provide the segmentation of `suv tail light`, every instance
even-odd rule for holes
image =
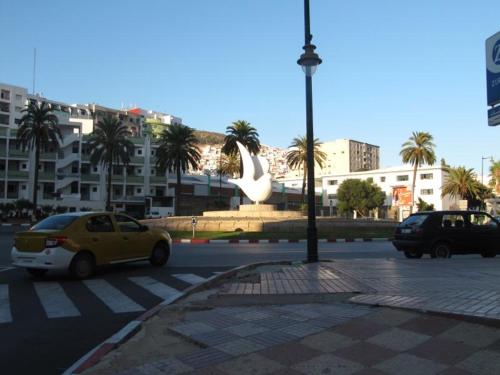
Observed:
[[[55,237],[50,237],[45,240],[45,247],[47,248],[51,248],[55,247],[60,246],[66,242],[67,238],[66,236],[57,236]]]

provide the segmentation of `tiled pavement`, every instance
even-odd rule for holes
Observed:
[[[331,262],[284,267],[280,270],[260,273],[260,283],[228,283],[222,293],[228,295],[270,295],[293,294],[324,294],[348,292],[363,294],[350,299],[353,303],[415,309],[427,311],[455,314],[494,319],[500,319],[500,282],[500,259],[479,259],[464,260],[456,259],[440,261],[428,259],[403,261],[374,259],[366,260],[339,260]]]
[[[500,374],[500,326],[496,319],[500,319],[500,259],[479,259],[475,260],[355,260],[328,262],[317,264],[262,268],[259,277],[250,277],[251,282],[242,281],[224,285],[220,291],[219,298],[238,296],[240,303],[244,304],[242,297],[255,299],[265,295],[309,295],[358,292],[363,293],[350,299],[351,303],[337,302],[300,304],[217,307],[211,309],[188,312],[183,322],[170,328],[174,332],[200,345],[200,349],[135,367],[121,374],[276,374],[471,374]],[[422,309],[493,319],[485,324],[473,323],[467,320],[421,313]],[[417,311],[370,307],[365,305],[384,305],[409,308]]]
[[[401,374],[409,375],[436,374],[466,374],[497,375],[500,371],[500,329],[448,318],[385,308],[369,308],[341,303],[324,305],[316,304],[273,306],[254,308],[219,308],[189,313],[184,323],[172,328],[207,347],[192,352],[147,364],[124,371],[121,375],[144,374],[258,374]],[[289,325],[279,328],[274,326],[275,318],[283,319]],[[336,318],[328,322],[315,325],[319,318]]]

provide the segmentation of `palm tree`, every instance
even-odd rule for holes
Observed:
[[[240,142],[249,152],[251,154],[257,154],[260,150],[260,146],[259,135],[256,130],[249,122],[242,120],[237,120],[226,128],[226,135],[224,140],[224,144],[221,151],[227,155],[238,154],[239,152],[236,142]],[[243,163],[240,156],[240,169],[239,167],[240,177],[243,175]],[[240,198],[240,204],[243,204],[243,194],[241,191]]]
[[[189,168],[196,169],[201,157],[197,144],[197,139],[192,128],[181,124],[174,124],[168,126],[161,134],[159,141],[159,146],[157,150],[157,158],[156,165],[159,170],[163,171],[176,172],[177,182],[175,192],[175,214],[179,215],[179,206],[181,183],[181,170],[184,174]]]
[[[498,161],[493,161],[490,167],[490,175],[491,179],[490,181],[490,185],[494,191],[497,195],[500,194],[500,160],[496,160]]]
[[[235,154],[231,154],[227,155],[223,155],[221,159],[221,163],[219,171],[221,175],[227,175],[233,177],[240,172],[240,162],[239,157]]]
[[[435,145],[433,142],[433,137],[430,133],[424,132],[413,132],[411,137],[402,145],[402,149],[400,153],[403,163],[409,163],[414,166],[412,188],[412,205],[409,212],[413,212],[413,208],[415,200],[415,189],[417,169],[424,164],[433,165],[436,161],[436,157],[434,150]]]
[[[30,101],[26,107],[22,111],[24,114],[20,120],[17,135],[17,142],[23,150],[35,151],[34,181],[33,184],[33,196],[32,205],[33,209],[32,220],[36,220],[37,202],[38,183],[40,151],[46,147],[51,146],[57,150],[59,147],[59,142],[63,142],[61,132],[58,126],[58,120],[57,116],[53,114],[49,105],[45,102]]]
[[[134,144],[128,138],[130,133],[126,126],[120,121],[118,117],[108,116],[97,122],[89,140],[89,147],[91,151],[90,156],[90,160],[93,165],[101,164],[105,166],[107,170],[107,187],[106,210],[112,211],[111,202],[112,182],[113,166],[123,164],[127,166],[130,160],[130,155],[134,154]]]
[[[301,197],[303,202],[305,197],[305,192],[307,169],[307,136],[300,136],[295,138],[294,138],[289,148],[293,149],[289,151],[286,156],[287,162],[292,169],[299,169],[303,168],[303,180]],[[327,156],[326,153],[320,150],[321,142],[316,138],[313,142],[313,152],[315,164],[322,168],[324,163]]]
[[[476,180],[476,176],[472,169],[467,169],[462,166],[455,168],[446,168],[445,170],[448,174],[442,188],[441,196],[449,195],[453,198],[458,198],[470,201],[478,198],[481,193],[481,186],[485,186]]]

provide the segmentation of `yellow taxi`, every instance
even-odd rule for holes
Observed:
[[[166,264],[170,256],[172,244],[171,238],[167,231],[157,228],[148,228],[127,215],[119,213],[97,212],[77,212],[50,216],[35,225],[27,231],[17,233],[11,253],[12,262],[14,266],[24,268],[31,274],[38,277],[42,276],[49,270],[68,270],[75,279],[84,279],[92,276],[96,266],[134,261],[147,260],[154,266],[162,266]]]

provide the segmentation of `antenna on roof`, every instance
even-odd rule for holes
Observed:
[[[33,72],[33,77],[32,92],[33,96],[35,94],[35,90],[36,74],[36,46],[34,49]]]

